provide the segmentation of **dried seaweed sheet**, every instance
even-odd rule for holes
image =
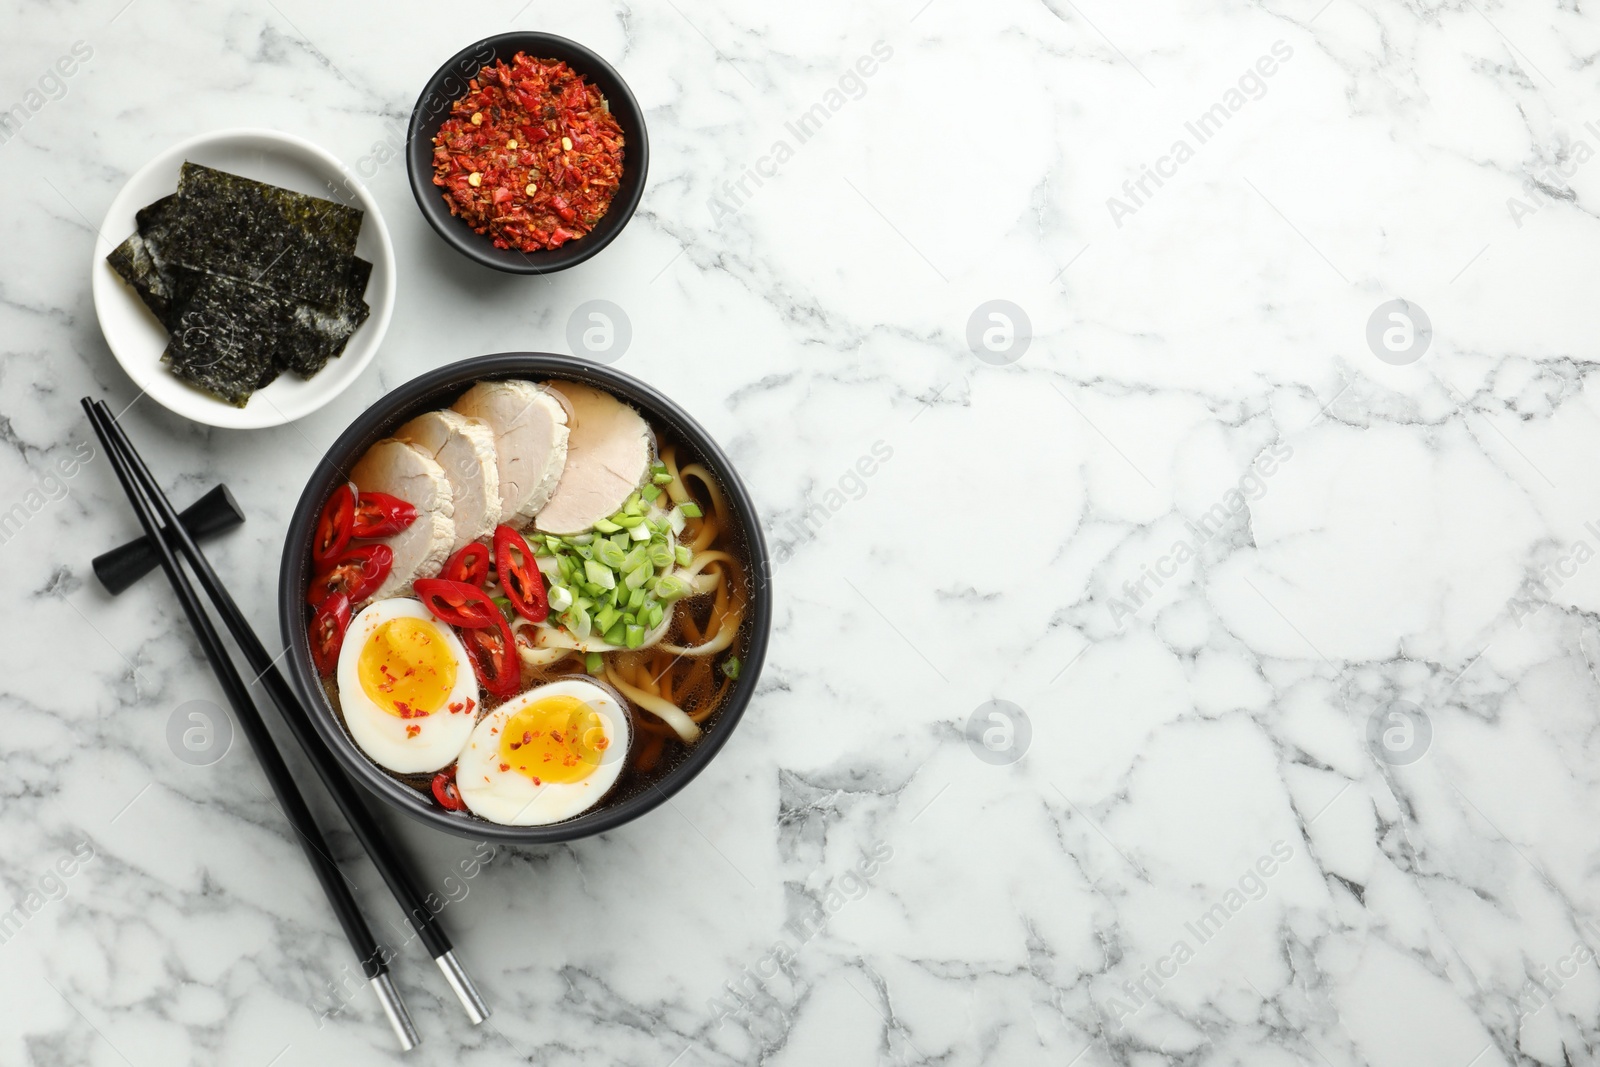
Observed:
[[[156,245],[168,211],[177,199],[174,193],[140,210],[136,216],[137,230],[107,257],[109,263],[139,295],[144,303],[170,331],[169,317],[172,298],[172,285],[170,273]]]
[[[159,240],[161,254],[173,263],[233,276],[314,302],[334,303],[346,284],[350,252],[318,238],[315,217],[286,215],[272,197],[262,193],[262,183],[185,163],[177,192],[183,209],[173,214]]]
[[[137,231],[107,257],[109,262],[169,330],[169,345],[162,357],[175,375],[237,406],[244,406],[253,390],[271,382],[284,369],[309,379],[343,351],[350,337],[371,314],[363,298],[373,264],[352,255],[364,213],[354,208],[185,162],[177,192],[139,211]]]
[[[343,254],[353,255],[364,215],[361,210],[329,200],[301,193],[186,161],[180,171],[178,195],[188,197],[203,195],[218,203],[231,205],[240,213],[255,214],[271,209],[276,211],[287,225]]]
[[[175,375],[238,407],[244,407],[253,391],[275,376],[274,350],[281,314],[270,291],[259,290],[238,279],[220,275],[205,275],[186,285],[186,299],[170,330],[169,343],[163,357]]]
[[[255,373],[264,385],[284,369],[309,379],[342,352],[350,337],[370,314],[364,303],[323,308],[237,278],[179,267],[175,278],[183,310],[172,332],[166,358],[175,373],[237,404],[242,382]]]

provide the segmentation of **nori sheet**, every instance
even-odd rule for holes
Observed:
[[[108,262],[140,296],[143,301],[164,325],[170,327],[169,318],[172,296],[171,271],[161,259],[157,244],[169,210],[176,202],[176,194],[171,194],[136,212],[137,230],[108,256]]]
[[[271,210],[277,212],[286,224],[344,254],[354,254],[364,213],[359,209],[186,161],[181,168],[177,195],[188,197],[203,195],[218,203],[230,204],[243,214],[258,214]]]
[[[108,256],[108,261],[169,330],[169,345],[162,357],[174,374],[236,406],[243,406],[254,389],[267,385],[284,369],[309,379],[340,353],[371,312],[363,298],[373,264],[352,255],[364,213],[360,210],[186,162],[183,166],[178,192],[141,209],[137,216],[138,230]]]

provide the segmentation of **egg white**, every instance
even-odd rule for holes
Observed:
[[[620,775],[630,743],[630,726],[626,710],[610,691],[583,679],[566,679],[530,689],[494,709],[477,726],[459,757],[456,781],[462,799],[471,811],[490,822],[518,826],[546,825],[568,819],[592,808],[608,793]],[[583,701],[599,714],[608,744],[601,762],[584,780],[571,783],[543,783],[538,785],[517,770],[501,771],[500,740],[508,721],[520,710],[544,697],[567,695]]]
[[[339,656],[336,676],[340,702],[347,728],[359,747],[376,763],[396,773],[426,773],[443,769],[457,757],[472,733],[480,700],[479,687],[466,649],[450,626],[436,619],[419,601],[409,598],[390,598],[373,602],[359,612],[350,623]],[[361,652],[381,623],[404,616],[432,621],[456,665],[456,681],[442,708],[426,716],[406,719],[390,714],[370,699],[361,685],[358,668]],[[407,736],[407,726],[419,727],[416,736]],[[467,709],[461,713],[448,710],[451,704]]]

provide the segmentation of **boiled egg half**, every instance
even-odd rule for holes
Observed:
[[[435,772],[454,761],[472,735],[480,696],[477,681],[464,645],[450,627],[434,618],[421,602],[408,598],[389,598],[370,604],[351,620],[339,657],[336,676],[340,702],[347,728],[359,747],[379,765],[401,774]]]
[[[459,758],[456,783],[463,801],[471,811],[490,822],[518,826],[548,825],[577,815],[596,805],[619,779],[629,745],[629,719],[618,698],[602,686],[574,677],[535,687],[494,708],[476,727]]]

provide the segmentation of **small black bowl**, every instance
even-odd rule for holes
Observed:
[[[406,160],[410,185],[424,217],[448,244],[478,264],[509,273],[538,275],[562,270],[586,261],[612,241],[630,221],[643,194],[648,170],[649,148],[644,116],[629,87],[615,69],[595,52],[567,38],[540,32],[510,32],[481,40],[456,54],[429,79],[415,106],[408,126]],[[488,236],[474,232],[464,220],[452,215],[441,189],[433,184],[433,141],[455,101],[467,93],[467,84],[484,66],[499,60],[508,63],[521,51],[534,58],[562,60],[602,92],[625,137],[622,181],[605,215],[591,232],[554,250],[530,252],[496,248]]]
[[[315,467],[290,519],[279,576],[279,611],[289,673],[320,737],[348,773],[389,806],[437,829],[478,840],[491,839],[511,844],[547,844],[577,839],[613,829],[646,813],[684,787],[714,758],[733,733],[753,695],[767,649],[771,626],[770,563],[756,510],[729,460],[703,428],[676,404],[651,387],[623,373],[566,356],[534,353],[504,353],[460,361],[424,374],[394,389],[356,418]],[[312,575],[311,544],[323,503],[368,448],[414,416],[450,405],[475,382],[502,379],[545,380],[555,378],[590,384],[629,402],[653,424],[664,428],[717,478],[739,523],[748,555],[749,632],[740,675],[699,741],[660,779],[642,791],[569,820],[546,826],[516,827],[493,823],[464,812],[448,812],[371,761],[349,736],[326,695],[309,653],[304,596]]]

